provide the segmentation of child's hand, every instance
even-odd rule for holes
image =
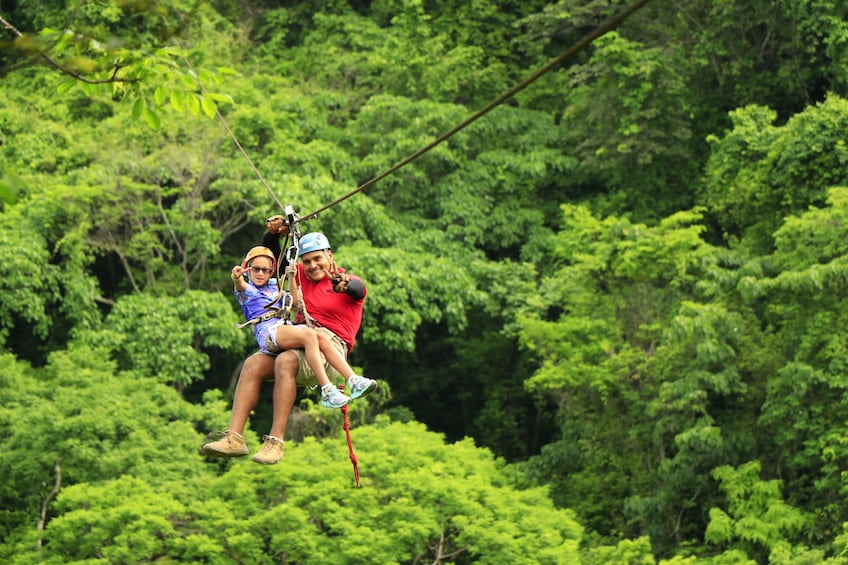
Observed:
[[[231,273],[231,279],[235,282],[242,278],[243,275],[246,271],[246,269],[240,265],[233,266]]]

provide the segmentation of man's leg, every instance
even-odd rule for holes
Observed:
[[[274,436],[284,439],[288,420],[295,402],[297,394],[296,376],[299,368],[298,356],[292,351],[286,351],[277,356],[274,369],[276,379],[274,384],[273,399],[273,418],[270,433]]]
[[[249,451],[243,436],[245,426],[250,413],[257,404],[263,381],[273,376],[275,357],[261,353],[257,353],[247,358],[242,367],[236,388],[231,417],[228,429],[221,434],[221,438],[216,441],[202,445],[201,452],[208,456],[221,457],[234,457],[247,455]]]
[[[298,356],[292,351],[288,349],[277,356],[274,369],[275,379],[273,394],[273,416],[271,429],[269,434],[263,437],[263,448],[252,458],[256,462],[268,465],[275,464],[281,460],[284,454],[284,441],[287,423],[297,397],[297,387],[296,378],[299,366]]]
[[[239,434],[243,434],[249,415],[258,402],[262,383],[266,380],[274,377],[274,369],[275,357],[261,353],[255,353],[246,359],[242,367],[236,387],[232,412],[228,429]]]

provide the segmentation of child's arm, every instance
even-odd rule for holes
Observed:
[[[247,288],[247,284],[244,279],[243,274],[247,270],[240,265],[233,266],[231,273],[231,278],[234,284],[235,289],[243,293]]]

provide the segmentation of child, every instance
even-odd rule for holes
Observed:
[[[273,355],[284,349],[304,349],[307,361],[321,387],[323,406],[331,408],[340,408],[348,404],[351,399],[330,382],[321,358],[322,353],[329,364],[348,380],[362,378],[356,375],[345,359],[329,342],[330,338],[303,325],[291,325],[281,318],[271,317],[266,320],[257,321],[253,326],[254,334],[261,350],[266,354]],[[259,246],[251,249],[242,264],[233,267],[231,275],[234,285],[234,293],[248,321],[272,312],[264,307],[279,298],[279,289],[275,274],[276,260],[271,250],[266,247]],[[297,289],[293,286],[294,303],[297,303]],[[242,276],[249,271],[249,282]]]

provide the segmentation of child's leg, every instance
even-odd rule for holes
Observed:
[[[347,380],[356,375],[354,371],[348,363],[344,355],[340,353],[333,342],[331,337],[324,333],[316,332],[320,352],[323,353],[329,364]]]
[[[304,349],[307,362],[314,373],[317,381],[322,387],[330,383],[328,376],[325,369],[320,350],[316,332],[308,328],[300,328],[289,325],[281,325],[276,330],[276,338],[278,347],[285,349]]]
[[[371,393],[378,388],[378,383],[374,380],[356,374],[347,362],[345,356],[337,347],[337,343],[328,335],[322,332],[317,332],[320,350],[333,368],[345,377],[347,385],[347,390],[352,400]]]

